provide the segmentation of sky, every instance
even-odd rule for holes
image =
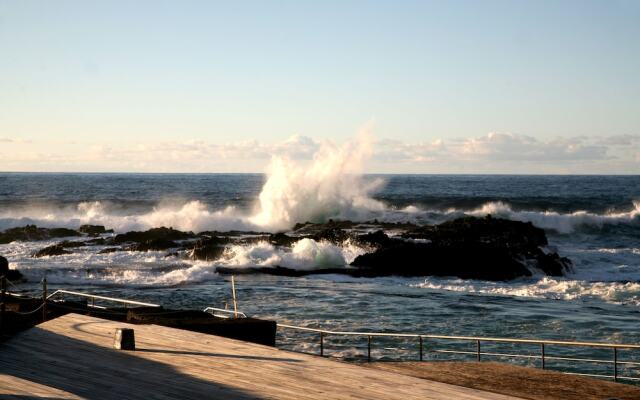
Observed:
[[[375,138],[374,152],[367,164],[367,172],[398,173],[640,174],[640,0],[526,1],[226,1],[64,1],[0,0],[0,171],[169,172],[262,172],[274,154],[309,161],[324,142],[345,143],[366,125]]]

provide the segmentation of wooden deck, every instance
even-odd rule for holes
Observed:
[[[32,399],[37,398],[60,399],[163,399],[175,398],[214,399],[446,399],[482,400],[487,399],[506,400],[515,398],[354,365],[219,337],[152,325],[131,325],[74,314],[69,314],[26,331],[0,345],[0,399]],[[137,351],[117,351],[112,348],[115,327],[131,327],[135,329]]]

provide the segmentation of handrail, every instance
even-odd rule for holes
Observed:
[[[207,312],[213,314],[211,315],[215,315],[215,312],[217,312],[225,314],[229,314],[235,318],[247,318],[246,314],[242,312],[212,307],[206,307],[203,311],[203,312]],[[217,315],[220,317],[225,318],[229,318],[229,316]]]
[[[615,381],[621,379],[639,381],[640,378],[619,375],[618,365],[640,366],[638,362],[618,360],[618,349],[640,349],[640,344],[609,343],[595,342],[529,339],[464,336],[438,335],[407,333],[361,332],[337,331],[303,327],[285,324],[276,325],[282,328],[308,332],[319,333],[320,356],[324,356],[324,338],[328,335],[351,336],[367,337],[367,360],[371,362],[371,353],[372,337],[415,338],[419,339],[419,360],[423,362],[424,339],[435,339],[476,342],[476,351],[468,351],[433,349],[429,351],[436,353],[447,353],[475,355],[478,362],[482,356],[491,356],[536,359],[541,360],[541,368],[545,369],[545,362],[550,360],[577,361],[596,363],[613,364],[613,375],[599,375],[560,371],[567,374],[584,375],[607,378],[611,378]],[[552,345],[596,348],[613,350],[613,360],[607,360],[588,358],[578,358],[551,356],[545,354],[545,345]],[[532,344],[539,345],[541,351],[540,355],[530,355],[486,352],[481,350],[481,342],[500,343]]]
[[[320,333],[332,335],[351,336],[393,337],[407,337],[416,338],[435,339],[456,340],[494,342],[511,343],[542,344],[574,346],[590,347],[640,349],[640,345],[636,344],[625,344],[594,342],[565,341],[538,339],[497,338],[492,337],[456,336],[421,334],[395,333],[367,332],[333,331],[283,324],[278,324],[279,327],[290,329]]]
[[[88,294],[84,293],[65,290],[60,289],[54,292],[46,297],[47,300],[59,294],[67,294],[76,296],[89,298],[95,301],[95,299],[109,301],[118,303],[135,305],[149,307],[161,307],[160,305],[156,304],[136,301],[116,298],[104,296]]]

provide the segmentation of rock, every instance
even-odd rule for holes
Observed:
[[[87,243],[82,241],[66,241],[66,240],[56,244],[63,247],[64,248],[72,248],[83,247],[87,245]]]
[[[343,243],[349,239],[353,236],[343,229],[337,228],[328,228],[320,231],[310,237],[316,241],[327,241],[333,244],[339,245]]]
[[[18,281],[22,281],[24,280],[24,276],[18,270],[10,269],[9,269],[6,274],[7,279],[14,282]]]
[[[426,243],[390,239],[374,252],[358,256],[351,265],[370,269],[369,274],[375,276],[391,275],[414,276],[453,276],[465,279],[478,279],[496,281],[508,280],[532,275],[531,268],[536,268],[548,275],[556,276],[563,275],[572,265],[567,258],[559,257],[556,253],[546,254],[539,247],[548,244],[543,230],[528,223],[501,219],[465,217],[438,225],[421,227],[403,234],[404,238],[428,240]]]
[[[359,244],[364,245],[370,246],[375,248],[379,248],[390,245],[393,240],[382,230],[377,230],[377,231],[357,236],[356,240]]]
[[[81,236],[81,234],[75,230],[64,228],[39,228],[35,225],[25,225],[27,226],[8,229],[1,233],[0,234],[0,244],[4,244],[16,241],[31,241],[44,240],[53,238],[64,237]]]
[[[121,251],[124,249],[117,247],[109,247],[99,251],[98,254],[105,254],[112,253],[117,251]]]
[[[159,228],[153,228],[149,230],[140,232],[138,231],[133,231],[123,234],[119,234],[113,239],[113,243],[119,244],[129,242],[135,242],[142,243],[160,239],[168,241],[191,239],[196,236],[191,232],[184,232],[171,228],[161,227]]]
[[[179,247],[179,245],[174,241],[161,238],[157,238],[138,243],[125,247],[124,250],[131,251],[155,251],[166,250],[166,249]]]
[[[213,236],[214,237],[209,237],[198,240],[188,252],[189,257],[194,260],[211,261],[215,260],[221,257],[224,252],[226,243],[229,243],[229,239]]]
[[[84,224],[86,225],[81,225],[78,230],[80,232],[88,235],[95,236],[102,234],[109,233],[113,233],[113,229],[106,230],[104,226],[100,225],[92,225]]]
[[[274,234],[271,234],[268,239],[269,243],[273,245],[280,246],[284,246],[289,247],[294,243],[301,239],[300,237],[295,237],[289,236],[283,233],[278,233]]]
[[[453,276],[464,279],[478,279],[494,281],[509,280],[524,276],[532,276],[529,269],[506,252],[498,252],[494,249],[480,247],[473,249],[462,247],[436,247],[429,243],[414,243],[400,242],[395,245],[379,249],[374,252],[358,256],[351,265],[369,269],[368,276],[385,276],[389,275],[406,276]]]
[[[358,277],[401,276],[445,276],[479,280],[502,281],[531,276],[534,268],[548,275],[559,276],[570,270],[571,261],[546,248],[546,253],[540,248],[548,243],[544,231],[528,223],[500,219],[467,217],[433,226],[418,227],[407,224],[411,229],[400,237],[390,237],[381,230],[359,235],[355,239],[359,244],[372,247],[372,252],[358,256],[349,267],[336,267],[308,270],[298,270],[282,267],[216,268],[217,273],[249,274],[256,273],[290,276],[301,276],[313,274],[345,274]],[[321,240],[333,240],[340,241],[345,237],[353,237],[351,233],[336,229],[328,229],[323,231],[316,230],[315,236],[305,236]],[[284,246],[300,238],[280,235],[273,241]],[[304,229],[310,227],[306,223]]]
[[[33,256],[34,257],[38,258],[48,256],[54,256],[67,254],[71,254],[71,252],[64,249],[66,248],[60,244],[56,244],[56,245],[49,246],[42,249],[36,252]]]

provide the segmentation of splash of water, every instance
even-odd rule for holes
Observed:
[[[370,194],[383,183],[379,180],[367,183],[361,179],[364,162],[371,156],[373,148],[371,135],[365,127],[355,139],[340,147],[326,141],[315,155],[310,166],[306,169],[302,163],[281,157],[274,157],[268,171],[268,178],[259,196],[259,201],[255,214],[248,219],[256,225],[271,230],[280,230],[289,228],[298,222],[324,222],[330,218],[351,219],[362,219],[368,212],[384,210],[384,206],[379,202],[371,198]]]

